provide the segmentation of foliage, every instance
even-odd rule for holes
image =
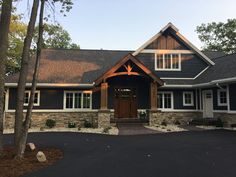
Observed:
[[[51,128],[55,127],[56,123],[57,122],[53,119],[47,119],[46,122],[46,126],[50,128]]]
[[[75,128],[76,127],[76,123],[74,122],[68,122],[68,128]]]
[[[87,128],[92,128],[92,126],[93,126],[91,122],[87,120],[85,120],[84,123],[84,127]]]
[[[103,129],[103,133],[109,133],[110,128],[111,129],[110,125],[109,127],[107,127]]]
[[[146,119],[147,117],[146,111],[142,111],[138,113],[140,114],[139,115],[140,119]]]
[[[174,123],[176,125],[180,125],[181,124],[179,120],[175,120]]]
[[[236,52],[236,19],[228,19],[226,23],[220,22],[218,23],[214,22],[206,24],[202,24],[199,26],[197,26],[196,31],[198,34],[199,39],[204,43],[204,47],[203,48],[204,50],[215,51],[223,51],[226,53],[232,53]]]
[[[167,123],[164,119],[161,123],[162,126],[167,126]]]

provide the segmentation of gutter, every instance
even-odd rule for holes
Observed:
[[[90,87],[88,88],[92,87],[90,88],[94,87],[95,83],[94,82],[91,84],[78,84],[70,83],[72,84],[60,83],[54,83],[56,84],[48,83],[39,83],[38,82],[37,87],[61,87],[59,88],[63,87],[67,87],[80,88],[86,88]],[[17,87],[18,83],[5,83],[5,87]],[[29,87],[33,84],[29,83],[26,83],[26,87]]]

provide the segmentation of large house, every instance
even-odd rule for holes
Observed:
[[[226,55],[222,52],[202,52],[185,38],[173,24],[170,23],[154,36],[135,51],[93,50],[75,50],[53,49],[44,49],[42,52],[38,82],[34,103],[32,126],[44,126],[47,119],[55,119],[57,126],[66,126],[69,120],[82,125],[85,120],[90,121],[95,126],[102,127],[106,127],[113,123],[124,121],[139,122],[141,118],[153,125],[164,121],[172,123],[177,120],[181,123],[186,123],[192,119],[209,118],[220,118],[228,125],[236,123],[236,54]],[[17,84],[19,73],[7,77],[6,83],[5,127],[13,127],[14,121],[14,114],[16,103],[16,94]],[[33,72],[34,58],[31,61],[27,78],[27,90],[25,93],[24,105],[27,106],[30,94],[30,88]]]

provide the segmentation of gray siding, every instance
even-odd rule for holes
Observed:
[[[230,110],[235,111],[236,111],[236,83],[232,84],[230,84],[229,87],[230,103]]]
[[[137,55],[137,58],[143,62],[145,66],[146,66],[151,70],[156,73],[158,77],[165,77],[184,78],[192,78],[196,76],[197,75],[208,66],[203,60],[196,55],[190,54],[188,54],[182,55],[181,70],[182,71],[155,71],[155,63],[154,54],[143,54],[145,53]]]

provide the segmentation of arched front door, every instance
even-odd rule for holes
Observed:
[[[115,118],[137,118],[137,103],[136,88],[115,88],[115,101],[114,99],[115,105]]]

